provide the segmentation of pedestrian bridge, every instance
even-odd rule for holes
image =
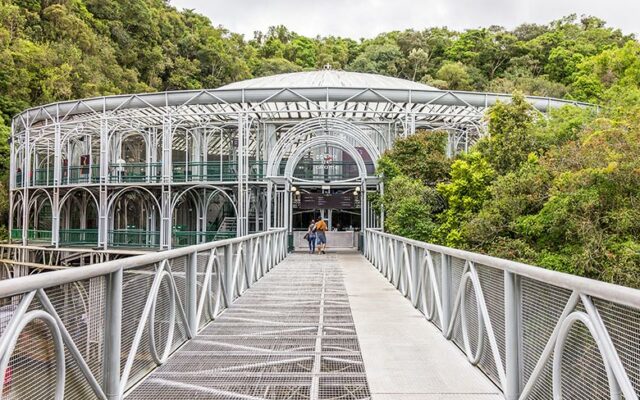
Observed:
[[[287,234],[283,229],[98,264],[0,281],[0,370],[4,379],[1,397],[12,399],[182,399],[511,399],[637,399],[640,386],[640,291],[481,255],[414,241],[372,230],[364,232],[361,252],[338,251],[324,255],[287,254]]]

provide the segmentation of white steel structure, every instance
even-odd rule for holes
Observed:
[[[462,150],[484,133],[483,112],[498,100],[508,101],[510,96],[500,94],[444,91],[419,83],[377,75],[331,70],[274,75],[235,83],[216,89],[111,96],[56,103],[30,109],[16,116],[12,122],[10,195],[12,241],[25,245],[42,242],[55,247],[82,245],[100,248],[125,247],[171,248],[276,228],[293,229],[293,208],[299,204],[300,194],[316,192],[354,195],[358,229],[381,226],[380,218],[368,210],[367,192],[381,190],[374,168],[376,160],[397,138],[413,134],[418,129],[449,131],[449,152]],[[574,102],[529,96],[528,101],[541,112]]]

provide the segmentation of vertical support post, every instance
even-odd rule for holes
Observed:
[[[121,269],[106,276],[105,329],[105,338],[103,358],[103,381],[104,391],[107,399],[112,400],[119,399],[122,391],[120,387],[120,368],[121,346],[122,299],[123,277],[123,270]]]
[[[61,128],[58,119],[58,115],[56,115],[56,122],[54,126],[54,152],[53,191],[51,209],[52,216],[51,237],[51,245],[57,248],[59,244],[60,216],[61,211],[60,208],[60,191],[59,187],[61,184],[61,171],[59,167],[62,164],[61,159]],[[67,181],[69,176],[67,173]]]
[[[160,217],[160,243],[158,243],[161,249],[171,249],[172,231],[171,226],[172,222],[171,197],[171,185],[173,178],[172,151],[172,140],[173,134],[172,117],[169,113],[163,116],[162,133],[162,181],[160,209],[159,211]],[[151,153],[149,148],[147,154]],[[153,228],[157,229],[157,226]]]
[[[107,186],[109,175],[108,167],[109,165],[109,158],[108,121],[103,112],[100,119],[100,153],[99,176],[99,210],[98,233],[98,246],[106,249],[108,244],[108,230],[109,226],[108,213],[108,199]]]
[[[506,400],[516,400],[520,397],[521,383],[520,371],[521,349],[521,286],[520,277],[510,272],[504,271],[504,299],[505,321],[505,351],[506,385],[504,392]]]
[[[189,256],[186,273],[186,305],[187,319],[190,329],[190,339],[196,336],[198,327],[197,314],[197,263],[198,253],[194,251]]]
[[[423,258],[421,257],[422,251],[416,246],[410,244],[410,256],[411,268],[409,269],[411,274],[411,285],[409,292],[411,301],[414,307],[419,308],[418,293],[418,283],[421,278],[422,274],[426,273],[426,271],[419,271],[421,264],[420,260]]]
[[[26,246],[28,242],[29,216],[29,192],[28,188],[31,184],[31,171],[30,164],[31,154],[30,133],[29,116],[28,114],[24,134],[24,150],[22,172],[22,187],[23,193],[22,200],[23,204],[22,215],[22,245]]]
[[[442,317],[442,332],[445,334],[450,323],[451,313],[451,265],[451,257],[441,253],[441,301],[443,314]]]
[[[10,191],[9,200],[9,219],[8,223],[9,235],[9,242],[12,243],[13,241],[13,231],[14,223],[13,225],[15,199],[14,199],[17,186],[16,178],[17,165],[16,161],[15,130],[15,122],[13,119],[11,122],[11,131],[9,139],[10,145],[10,157],[9,180],[9,187]]]
[[[234,273],[233,274],[234,264],[233,259],[234,255],[233,250],[233,244],[229,244],[224,247],[225,261],[224,267],[225,271],[225,277],[224,275],[228,305],[229,306],[233,301],[234,299],[235,283],[233,279]]]

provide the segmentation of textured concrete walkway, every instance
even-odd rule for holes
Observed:
[[[504,399],[500,391],[477,369],[471,366],[462,352],[453,344],[445,340],[441,332],[424,318],[365,258],[358,254],[341,254],[337,260],[344,274],[346,287],[371,393],[373,400],[473,400],[495,400]]]

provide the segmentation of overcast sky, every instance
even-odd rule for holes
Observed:
[[[300,34],[308,36],[322,36],[333,35],[349,37],[356,39],[372,37],[382,32],[412,28],[419,29],[436,26],[446,26],[457,30],[493,25],[499,25],[511,28],[525,22],[545,23],[572,13],[593,15],[606,20],[610,26],[620,28],[626,33],[640,34],[640,0],[348,0],[171,0],[172,4],[180,9],[190,8],[209,17],[215,25],[221,25],[250,39],[256,30],[265,31],[269,26],[281,24]]]

